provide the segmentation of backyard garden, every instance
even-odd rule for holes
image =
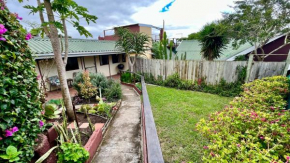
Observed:
[[[149,96],[158,135],[165,163],[166,162],[289,162],[290,158],[289,138],[290,130],[289,111],[287,101],[289,94],[289,79],[281,76],[267,77],[262,79],[258,79],[246,84],[240,83],[222,83],[215,85],[208,85],[202,82],[194,82],[181,80],[177,74],[169,75],[166,80],[158,79],[149,74],[144,74],[145,81],[154,85],[147,85],[147,89]],[[135,88],[143,91],[140,82],[140,77],[129,73],[123,73],[121,77],[122,82],[129,83],[135,83]],[[210,92],[211,94],[203,92]]]
[[[48,163],[63,162],[83,162],[90,161],[94,155],[108,126],[121,104],[121,87],[119,83],[106,78],[103,74],[86,72],[79,72],[73,80],[73,86],[77,93],[72,99],[54,99],[47,101],[43,100],[44,94],[40,94],[47,91],[40,91],[39,85],[41,76],[37,76],[35,70],[36,66],[34,58],[32,53],[28,46],[27,41],[32,38],[32,34],[26,31],[19,22],[22,18],[17,14],[10,13],[4,1],[0,0],[0,52],[0,109],[0,162],[35,162],[40,163],[44,161]],[[67,101],[73,101],[68,105],[74,108],[66,107]],[[78,14],[88,12],[81,10]],[[73,7],[80,7],[74,4]]]
[[[147,86],[157,129],[165,162],[289,162],[290,156],[289,140],[290,128],[289,118],[290,114],[286,107],[286,98],[288,94],[289,82],[287,78],[278,76],[266,78],[242,85],[242,94],[234,98],[218,96],[206,93],[187,91],[157,86]]]

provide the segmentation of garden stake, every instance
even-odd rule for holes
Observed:
[[[79,125],[78,120],[76,115],[75,106],[74,102],[72,103],[73,107],[73,110],[75,118],[76,123],[78,128],[79,128]]]

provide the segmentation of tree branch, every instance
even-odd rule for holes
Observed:
[[[68,36],[66,24],[66,20],[64,19],[62,19],[63,26],[64,32],[65,47],[64,49],[65,53],[63,63],[64,61],[64,66],[66,66],[68,58],[68,46],[69,48],[68,41]]]
[[[43,10],[42,12],[40,9],[39,14],[41,22],[42,25],[44,22],[45,22],[43,14]],[[49,36],[50,38],[50,33],[47,27],[48,26],[43,26],[44,31],[48,38]],[[39,0],[37,0],[38,7],[42,6],[41,5],[41,1]]]

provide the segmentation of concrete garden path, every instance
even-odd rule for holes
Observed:
[[[122,104],[108,130],[105,135],[101,146],[93,158],[92,163],[136,163],[141,162],[141,103],[140,98],[134,91],[131,87],[126,86],[122,85],[122,91],[123,95],[122,100]]]

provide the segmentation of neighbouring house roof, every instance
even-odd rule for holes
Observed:
[[[115,41],[100,40],[84,39],[69,39],[69,48],[68,53],[69,51],[69,57],[89,56],[98,55],[118,54],[123,53],[115,47]],[[28,44],[30,48],[36,57],[36,59],[40,59],[49,58],[53,57],[53,50],[49,38],[35,38],[28,41]],[[64,40],[62,40],[63,44],[64,47]]]
[[[198,40],[183,40],[177,48],[177,53],[179,60],[181,56],[181,55],[186,53],[186,59],[189,60],[202,60],[201,51],[201,46]],[[223,50],[220,58],[216,60],[226,60],[231,57],[253,46],[247,43],[243,45],[236,49],[233,47],[231,43],[230,42],[227,46],[227,48]]]
[[[123,27],[136,26],[148,27],[158,29],[160,29],[158,30],[162,29],[162,28],[148,24],[136,23],[134,24],[125,25],[116,27],[114,28]]]

